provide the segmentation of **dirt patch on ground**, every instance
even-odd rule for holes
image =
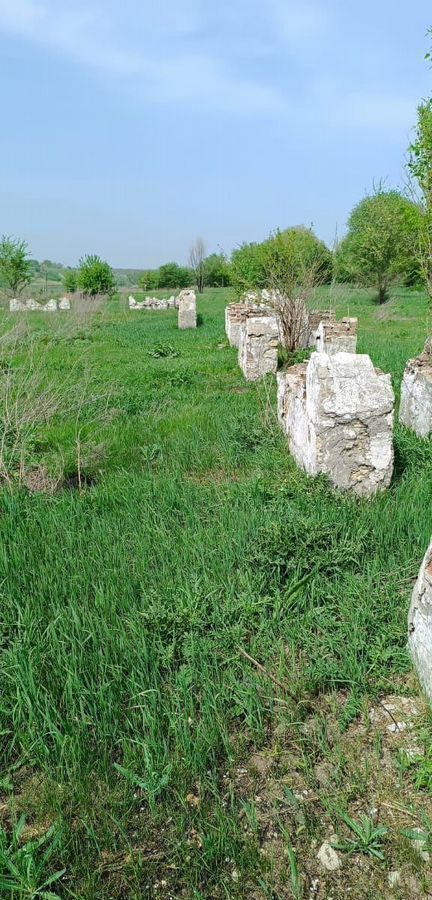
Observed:
[[[340,900],[347,897],[375,900],[385,898],[426,898],[432,896],[432,865],[427,843],[406,837],[405,830],[424,829],[424,822],[430,817],[432,829],[432,794],[415,788],[415,773],[425,753],[425,731],[428,715],[423,699],[392,694],[371,705],[345,731],[341,724],[346,698],[341,694],[322,699],[316,712],[300,726],[296,739],[288,732],[283,741],[259,752],[254,751],[246,761],[224,776],[227,798],[232,791],[243,809],[245,835],[258,841],[261,854],[271,872],[274,897],[313,897],[319,900]],[[375,841],[367,835],[367,829],[386,829]],[[356,834],[355,827],[362,828],[362,839]],[[267,893],[252,895],[265,899]]]

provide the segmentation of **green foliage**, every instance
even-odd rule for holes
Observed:
[[[68,269],[65,273],[63,279],[63,285],[65,292],[70,293],[76,293],[78,286],[78,281],[77,274],[73,269]]]
[[[204,285],[208,287],[228,287],[231,283],[231,278],[230,265],[224,254],[212,254],[205,258],[204,263]]]
[[[161,342],[154,347],[148,350],[148,354],[154,358],[169,358],[180,356],[179,351],[174,348],[172,344]]]
[[[22,815],[13,829],[11,838],[0,824],[0,892],[3,897],[18,897],[25,900],[59,900],[59,896],[51,891],[51,886],[60,880],[66,869],[59,870],[49,875],[48,871],[52,858],[58,848],[58,836],[53,826],[39,839],[23,842],[26,817]]]
[[[191,271],[187,268],[179,265],[175,262],[171,262],[160,266],[158,273],[158,287],[164,289],[179,289],[184,288],[192,284],[193,279]]]
[[[160,286],[159,279],[159,270],[144,270],[139,278],[139,285],[143,291],[157,290]]]
[[[423,196],[428,205],[432,205],[432,97],[419,105],[417,112],[417,122],[415,138],[410,147],[410,158],[408,164],[409,170],[418,183]]]
[[[32,273],[34,268],[28,253],[28,246],[25,241],[4,235],[0,242],[0,278],[2,283],[13,293],[19,293],[30,282]]]
[[[419,105],[417,113],[417,122],[415,138],[409,149],[410,153],[408,169],[412,179],[417,182],[423,215],[419,243],[417,251],[418,265],[422,281],[428,290],[430,300],[432,300],[432,99],[430,98]]]
[[[276,232],[263,245],[264,266],[267,284],[274,280],[277,284],[287,283],[289,293],[295,292],[295,286],[304,284],[309,279],[316,285],[331,282],[332,268],[332,254],[323,242],[318,239],[311,229],[300,226]]]
[[[239,295],[249,288],[263,289],[266,285],[266,275],[264,257],[264,243],[244,243],[237,249],[233,251],[231,259],[231,281],[236,291]]]
[[[113,272],[108,263],[104,261],[97,255],[88,255],[79,261],[78,281],[78,285],[84,294],[91,296],[104,295],[111,295],[115,289],[115,285]]]
[[[339,849],[345,852],[352,853],[357,852],[372,856],[382,861],[386,858],[382,852],[383,840],[389,829],[385,826],[378,826],[372,817],[362,814],[359,821],[355,820],[342,810],[337,810],[338,815],[353,834],[353,838],[349,838],[334,845]]]
[[[379,303],[383,302],[387,299],[389,285],[395,277],[412,276],[421,225],[421,213],[418,206],[396,191],[385,191],[380,187],[371,195],[365,197],[353,210],[348,221],[348,233],[337,249],[335,261],[335,272],[337,280],[354,282],[377,286]]]
[[[239,295],[247,289],[260,289],[271,286],[274,281],[280,283],[281,277],[294,285],[301,283],[308,278],[313,270],[315,283],[326,283],[331,280],[332,268],[332,254],[323,242],[318,239],[312,230],[302,226],[298,226],[275,232],[265,242],[245,244],[233,252],[231,266],[231,281]]]

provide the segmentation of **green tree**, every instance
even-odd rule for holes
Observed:
[[[152,290],[158,289],[159,285],[159,270],[144,270],[140,276],[139,281],[139,285],[143,291]]]
[[[418,262],[422,280],[427,289],[430,301],[432,298],[432,97],[420,103],[417,112],[417,122],[414,140],[409,149],[409,156],[408,169],[412,184],[417,184],[417,191],[413,191],[422,212],[421,229],[419,234],[418,251]],[[426,58],[431,60],[431,54],[427,53]]]
[[[379,303],[383,303],[388,297],[389,284],[397,277],[407,276],[414,268],[421,224],[421,214],[418,206],[396,190],[385,191],[381,186],[372,194],[365,197],[353,210],[349,218],[347,235],[340,244],[335,257],[335,273],[338,280],[355,281],[369,285],[376,284]]]
[[[72,269],[67,269],[63,277],[63,287],[66,293],[76,293],[78,285],[78,281],[76,272]]]
[[[33,266],[28,253],[28,246],[25,241],[8,236],[3,235],[0,244],[0,277],[2,282],[12,294],[19,294],[30,281],[32,276]]]
[[[332,254],[324,242],[319,239],[311,229],[304,226],[298,226],[275,232],[263,245],[264,267],[267,275],[265,280],[269,281],[269,271],[274,272],[275,264],[279,265],[282,270],[281,275],[285,271],[290,281],[294,281],[299,285],[311,280],[315,285],[330,282],[332,275]]]
[[[237,294],[241,295],[246,289],[263,289],[266,285],[266,274],[264,262],[264,258],[263,243],[244,243],[239,247],[233,251],[231,258],[231,282],[235,289]]]
[[[79,288],[86,294],[90,296],[105,295],[111,295],[115,289],[115,284],[113,272],[108,263],[104,261],[97,255],[87,255],[79,261],[78,282]]]
[[[158,273],[159,287],[169,289],[184,288],[192,284],[193,277],[191,272],[188,268],[180,266],[175,262],[170,262],[160,266]]]
[[[230,285],[231,281],[230,265],[224,254],[220,253],[221,254],[212,254],[205,258],[204,263],[204,285],[211,287],[225,287]]]

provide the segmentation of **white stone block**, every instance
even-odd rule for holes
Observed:
[[[178,325],[179,329],[195,329],[197,325],[196,295],[194,291],[190,289],[186,289],[181,291],[178,298]]]
[[[412,430],[421,438],[426,438],[432,431],[432,357],[430,340],[428,341],[423,352],[419,357],[408,362],[404,372],[401,390],[401,397],[399,418],[401,423]]]
[[[375,369],[369,356],[344,353],[333,355],[313,353],[309,363],[297,365],[278,374],[278,416],[289,442],[291,452],[299,465],[310,475],[327,474],[332,483],[341,490],[351,490],[357,494],[367,496],[390,485],[393,468],[393,421],[394,399],[390,376]]]
[[[318,352],[324,352],[330,355],[342,352],[351,353],[356,353],[357,341],[357,332],[358,320],[355,318],[350,318],[346,317],[339,321],[333,320],[328,321],[322,320],[319,325],[316,335],[316,348]]]
[[[417,581],[413,590],[408,619],[408,642],[410,651],[419,680],[430,701],[432,701],[432,541],[431,541],[422,563]]]
[[[277,319],[273,314],[257,315],[253,313],[248,315],[241,326],[240,332],[238,358],[240,368],[247,380],[258,380],[270,373],[275,374],[277,370],[278,361],[279,327]]]

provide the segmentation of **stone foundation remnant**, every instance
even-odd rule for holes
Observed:
[[[245,303],[233,303],[228,305],[225,310],[225,331],[231,346],[238,348],[240,340],[240,333],[242,325],[246,320],[248,316],[254,315],[273,314],[271,310],[262,306],[256,305],[250,302]]]
[[[432,431],[432,340],[429,338],[422,353],[418,358],[410,360],[407,364],[404,372],[401,390],[400,412],[399,417],[402,424],[411,429],[421,438],[426,438]]]
[[[186,289],[181,291],[178,297],[178,329],[195,329],[197,325],[196,296],[194,291],[190,289]]]
[[[313,348],[316,349],[317,343],[317,333],[321,322],[326,323],[331,323],[336,322],[336,315],[334,311],[330,310],[308,310],[307,314],[306,331],[304,348],[301,349]]]
[[[355,354],[357,345],[357,335],[358,319],[346,317],[339,321],[334,318],[326,320],[321,319],[316,334],[316,348],[318,352],[324,352],[330,355],[343,352]]]
[[[178,304],[178,297],[172,296],[167,299],[147,297],[142,301],[137,301],[133,296],[129,296],[128,301],[129,309],[144,310],[164,310],[177,308]]]
[[[408,618],[408,642],[410,651],[419,680],[430,701],[432,701],[432,541],[431,541],[422,563],[417,581],[413,590]]]
[[[51,312],[59,310],[70,310],[70,301],[68,297],[63,297],[58,301],[54,299],[50,299],[45,303],[41,303],[33,299],[23,300],[25,299],[11,299],[9,302],[9,312],[24,312],[28,311]]]
[[[242,323],[240,331],[238,357],[239,365],[245,378],[252,381],[258,380],[270,373],[275,374],[277,370],[278,360],[279,332],[279,326],[276,316],[260,310],[258,315],[253,309]]]
[[[375,368],[369,356],[341,352],[334,355],[315,352],[308,363],[299,364],[277,373],[278,387],[278,416],[289,443],[290,450],[296,461],[309,475],[326,474],[334,486],[342,490],[350,490],[361,496],[369,496],[389,486],[393,470],[393,424],[394,396],[390,376]]]

